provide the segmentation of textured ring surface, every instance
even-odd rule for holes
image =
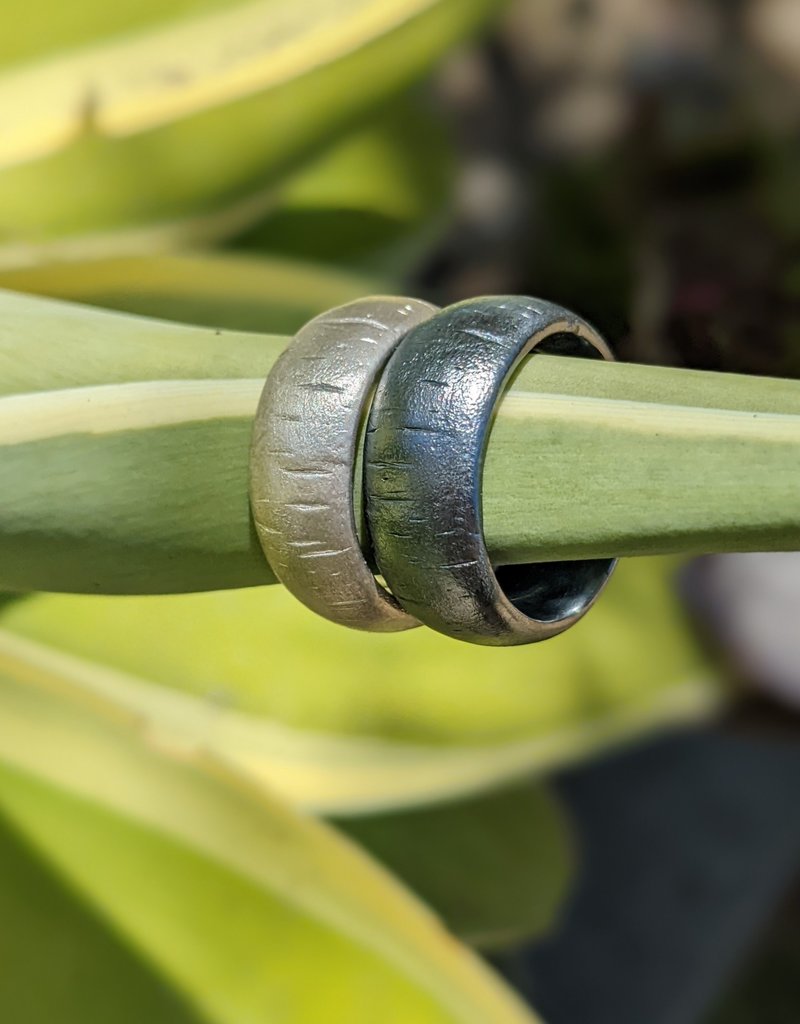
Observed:
[[[410,332],[396,350],[386,368],[371,408],[365,452],[365,499],[378,567],[402,606],[416,618],[442,633],[478,644],[502,646],[534,642],[555,635],[572,625],[590,607],[613,569],[614,559],[591,560],[492,567],[481,529],[481,489],[483,460],[496,401],[521,360],[533,350],[595,358],[613,358],[605,342],[587,323],[562,308],[541,300],[505,296],[471,300],[448,307]]]
[[[250,504],[262,548],[275,574],[298,599],[324,617],[350,627],[376,631],[397,631],[418,625],[377,582],[361,551],[353,503],[354,468],[360,432],[376,380],[392,351],[409,330],[431,316],[438,308],[414,299],[375,297],[353,302],[324,313],[305,325],[273,366],[263,390],[254,425],[250,467]]]

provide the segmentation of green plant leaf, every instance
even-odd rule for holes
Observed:
[[[229,0],[119,0],[113,5],[103,5],[94,0],[73,0],[68,9],[50,0],[9,0],[7,7],[9,15],[7,30],[0,41],[0,67],[5,71],[84,48],[107,39],[150,30],[167,21],[224,7]]]
[[[319,312],[369,294],[388,290],[373,277],[287,258],[262,258],[229,253],[176,253],[152,257],[127,257],[49,264],[0,273],[0,288],[69,300],[146,316],[237,331],[254,331],[292,334]]]
[[[0,168],[0,220],[5,240],[0,247],[0,266],[9,268],[59,260],[138,254],[196,245],[238,233],[273,206],[277,181],[427,71],[447,47],[478,27],[499,4],[496,0],[260,0],[222,10],[198,11],[137,31],[101,39],[66,54],[12,66],[0,75]]]
[[[354,265],[396,274],[404,272],[445,228],[450,214],[453,162],[445,125],[420,103],[406,100],[383,112],[365,128],[349,136],[284,184],[275,210],[236,243],[242,245],[307,259]]]
[[[0,397],[29,395],[42,392],[151,381],[195,381],[208,392],[206,382],[209,378],[233,382],[255,378],[265,376],[289,338],[187,326],[89,308],[82,305],[0,290]]]
[[[388,813],[368,818],[338,820],[337,825],[399,877],[441,916],[449,929],[471,945],[494,949],[531,938],[548,930],[556,918],[572,876],[572,852],[559,806],[543,786],[530,785],[420,811]],[[111,935],[81,901],[58,884],[0,817],[0,870],[5,883],[0,888],[0,947],[5,983],[0,992],[0,1014],[5,1019],[28,1020],[44,996],[49,1011],[37,1011],[43,1020],[58,1007],[77,1006],[61,1014],[65,1020],[105,1021],[122,986],[131,993],[124,1006],[127,1020],[138,1023],[142,1018],[174,1021],[179,1013],[190,1016],[171,991]],[[34,982],[42,973],[42,963],[52,961],[44,990]]]
[[[709,715],[724,695],[694,643],[670,590],[668,563],[626,563],[603,603],[572,633],[509,658],[499,675],[493,658],[422,630],[410,635],[387,656],[386,644],[321,622],[278,588],[180,597],[121,599],[35,595],[8,601],[0,610],[0,671],[10,679],[47,688],[121,720],[173,758],[209,755],[304,807],[338,815],[340,824],[435,907],[453,930],[472,942],[491,947],[540,933],[553,923],[571,874],[570,842],[549,794],[528,784],[511,791],[480,795],[507,780],[548,771],[667,724]],[[264,643],[263,622],[272,624],[269,646]]]
[[[338,825],[402,879],[444,918],[451,930],[470,943],[486,950],[522,943],[550,929],[565,898],[572,875],[572,850],[559,806],[545,786],[528,784],[435,807],[339,820]]]
[[[199,1017],[138,954],[124,944],[96,914],[47,865],[0,815],[0,961],[3,965],[3,982],[0,986],[0,1017],[16,1024],[33,1024],[57,1020],[65,1024],[106,1024],[110,1019],[120,1024],[204,1024]]]
[[[450,937],[423,906],[366,856],[326,826],[296,814],[262,792],[253,791],[213,764],[165,758],[126,731],[42,690],[3,678],[0,688],[0,806],[11,823],[109,928],[196,1009],[203,1021],[236,1024],[270,1019],[325,1024],[369,1022],[529,1022],[535,1019],[490,970]]]
[[[501,652],[462,645],[425,629],[394,636],[354,633],[317,618],[278,587],[171,597],[115,598],[45,594],[19,598],[0,607],[0,668],[8,677],[41,684],[123,718],[178,758],[188,751],[206,752],[280,792],[293,803],[327,813],[349,815],[444,801],[535,772],[543,773],[666,723],[694,719],[715,710],[722,695],[717,679],[687,627],[671,585],[672,562],[633,560],[622,565],[602,601],[576,628],[543,644]]]
[[[0,587],[6,590],[63,590],[112,593],[169,592],[255,585],[274,581],[253,530],[248,501],[248,457],[252,420],[265,375],[289,339],[173,325],[6,292],[0,294],[0,561]],[[800,548],[800,382],[542,356],[528,359],[501,400],[487,449],[483,485],[484,533],[496,563],[659,553]],[[355,501],[360,502],[360,473],[356,473]]]

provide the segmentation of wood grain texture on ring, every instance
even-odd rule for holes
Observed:
[[[396,349],[383,374],[371,410],[365,449],[365,502],[377,563],[386,581],[406,611],[433,628],[452,637],[483,645],[506,646],[534,642],[558,634],[578,620],[598,595],[613,568],[613,560],[603,559],[493,567],[483,538],[481,512],[482,467],[495,405],[519,363],[535,349],[590,358],[612,358],[607,345],[588,323],[564,309],[542,300],[511,296],[500,296],[464,301],[443,310],[411,331]]]
[[[324,617],[353,628],[385,632],[406,629],[418,624],[377,582],[362,553],[353,506],[353,479],[359,435],[377,379],[396,345],[413,328],[435,313],[437,307],[418,300],[392,297],[370,297],[330,310],[306,324],[279,358],[267,378],[254,422],[250,467],[250,501],[256,529],[265,554],[276,576],[299,600]]]

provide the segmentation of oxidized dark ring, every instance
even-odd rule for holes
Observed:
[[[524,357],[534,349],[558,354],[610,359],[612,355],[602,338],[585,321],[549,302],[518,297],[495,297],[466,301],[444,309],[408,334],[390,359],[376,393],[369,420],[365,456],[365,494],[368,518],[378,566],[393,593],[409,614],[444,634],[479,644],[501,646],[529,643],[550,637],[573,625],[593,602],[613,570],[614,560],[604,559],[492,567],[482,534],[481,488],[483,460],[495,405],[507,382]]]
[[[359,437],[376,380],[397,343],[414,327],[435,313],[438,307],[413,299],[374,297],[350,303],[322,314],[304,326],[270,371],[258,407],[253,432],[250,469],[250,499],[255,524],[264,553],[277,577],[302,602],[327,619],[355,628],[377,631],[398,631],[418,624],[376,580],[361,551],[353,503],[354,468]]]

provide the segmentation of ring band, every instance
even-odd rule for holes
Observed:
[[[410,298],[374,297],[353,302],[324,313],[305,325],[275,363],[265,383],[254,424],[250,464],[250,501],[256,528],[265,555],[276,575],[299,600],[324,617],[349,627],[377,631],[396,631],[418,625],[377,582],[361,551],[353,503],[354,468],[360,431],[377,378],[396,345],[415,326],[431,316],[438,307]]]
[[[410,332],[390,359],[375,395],[368,425],[365,461],[366,506],[378,567],[405,611],[440,632],[477,644],[503,646],[534,642],[557,634],[575,623],[593,603],[613,569],[614,559],[525,564],[493,568],[483,539],[481,516],[482,465],[495,405],[512,373],[532,350],[594,358],[613,359],[605,342],[589,324],[558,306],[541,300],[505,296],[471,300],[448,307]]]

